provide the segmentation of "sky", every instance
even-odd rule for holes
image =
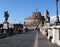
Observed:
[[[39,13],[40,11],[43,16],[44,14],[45,9],[48,9],[49,13],[49,14],[50,17],[54,17],[56,14],[56,6],[55,2],[56,4],[55,0],[0,0],[0,23],[3,23],[4,21],[4,11],[8,11],[9,15],[8,22],[11,23],[23,23],[24,22],[24,18],[31,16],[32,16],[32,12],[33,12],[37,11],[35,10],[38,9]],[[60,4],[59,6],[60,2],[59,0],[58,4],[59,16],[60,14]],[[53,18],[52,21],[53,23]]]

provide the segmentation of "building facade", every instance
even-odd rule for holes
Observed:
[[[30,29],[33,28],[37,28],[35,27],[39,26],[40,23],[43,27],[44,23],[44,19],[45,21],[44,16],[41,15],[41,12],[32,12],[32,16],[25,18],[24,22],[24,26]]]

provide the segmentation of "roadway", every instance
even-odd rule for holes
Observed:
[[[54,44],[53,45],[50,41],[49,42],[47,38],[40,33],[39,33],[35,31],[29,31],[31,32],[21,33],[23,34],[18,34],[4,38],[0,39],[0,47],[60,47],[58,45]]]

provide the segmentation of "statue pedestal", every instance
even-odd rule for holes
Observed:
[[[9,23],[8,22],[4,22],[3,24],[3,28],[4,32],[2,33],[6,34],[8,31],[9,27]]]

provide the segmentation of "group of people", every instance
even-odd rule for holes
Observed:
[[[28,32],[28,28],[24,27],[23,30],[24,32]]]
[[[23,31],[23,30],[19,28],[11,28],[7,29],[0,29],[1,34],[8,34],[13,35],[11,34],[22,33]],[[5,32],[6,32],[7,33],[5,33]]]
[[[31,28],[30,30],[26,27],[23,28],[24,32],[27,32],[31,30],[33,31]],[[40,28],[38,27],[37,27],[33,30],[36,31],[40,32]]]

